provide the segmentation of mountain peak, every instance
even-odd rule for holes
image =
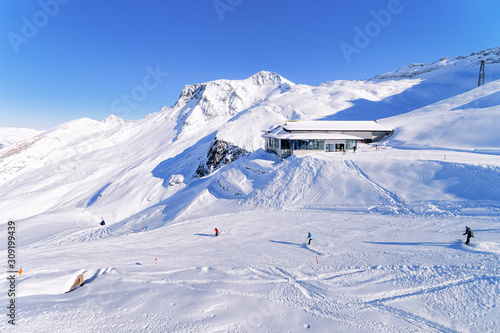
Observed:
[[[185,85],[174,107],[183,107],[191,100],[200,100],[208,93],[206,92],[214,89],[219,90],[224,90],[230,94],[234,91],[242,88],[246,90],[251,86],[261,87],[270,86],[276,86],[276,89],[282,85],[294,85],[294,83],[286,79],[277,73],[269,71],[261,71],[244,80],[231,80],[223,79],[211,81],[203,83],[197,83],[189,85]]]
[[[293,84],[292,82],[286,79],[277,73],[269,71],[261,71],[251,76],[248,80],[251,80],[254,84],[259,85],[263,85],[288,84]]]
[[[102,123],[109,124],[117,124],[125,122],[123,119],[113,114],[110,114],[109,116],[102,121]]]
[[[204,83],[199,83],[185,86],[174,108],[180,110],[180,116],[179,120],[183,129],[188,128],[194,128],[195,124],[218,119],[223,122],[226,117],[231,117],[265,99],[271,94],[280,93],[283,89],[295,84],[276,73],[267,71],[261,71],[246,79],[240,80],[230,80],[224,79],[216,80]]]

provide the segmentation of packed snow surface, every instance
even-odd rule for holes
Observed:
[[[7,231],[7,220],[16,224],[16,269],[22,268],[22,275],[16,274],[16,326],[9,324],[6,315],[0,323],[0,331],[39,332],[254,332],[500,332],[500,221],[500,130],[500,52],[494,48],[465,57],[443,59],[433,64],[417,64],[365,81],[334,81],[314,87],[292,83],[274,72],[260,72],[245,80],[222,80],[185,86],[176,105],[137,121],[125,121],[113,115],[101,122],[89,119],[71,121],[44,132],[0,128],[0,222]],[[263,151],[262,131],[290,120],[376,120],[380,125],[396,128],[393,136],[372,144],[360,144],[356,152],[319,153],[280,160],[276,155]],[[218,141],[249,153],[201,177],[195,175],[199,164],[207,162],[207,152]],[[480,60],[487,60],[487,85],[476,87]],[[78,274],[84,272],[84,285],[66,293]],[[475,231],[470,245],[464,245],[466,224]],[[11,298],[4,292],[0,298],[5,315]],[[4,272],[0,286],[6,292],[10,285]],[[311,245],[305,244],[308,231],[314,236]],[[6,246],[0,250],[7,258]]]

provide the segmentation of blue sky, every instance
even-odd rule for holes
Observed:
[[[346,1],[260,0],[186,0],[178,1],[156,0],[59,0],[22,1],[0,0],[0,127],[22,127],[46,129],[67,121],[85,117],[101,120],[113,113],[127,119],[138,119],[175,103],[184,85],[220,79],[244,79],[261,70],[275,71],[295,83],[313,85],[340,79],[365,79],[416,62],[433,62],[444,56],[451,57],[500,46],[500,2],[496,0],[473,1],[459,0],[428,1],[424,0]]]

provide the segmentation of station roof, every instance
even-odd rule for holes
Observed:
[[[391,132],[395,129],[387,126],[383,126],[374,121],[289,121],[283,125],[279,125],[287,131],[358,131],[385,132]]]
[[[268,133],[265,134],[261,137],[268,138],[282,139],[295,140],[363,140],[363,138],[351,135],[347,135],[339,133],[333,132],[316,131],[314,132],[301,132],[297,133],[285,131],[280,125],[279,127],[275,128]]]

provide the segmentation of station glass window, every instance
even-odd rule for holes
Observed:
[[[324,150],[324,140],[294,140],[294,149],[299,150]]]
[[[289,140],[283,139],[285,140],[281,140],[281,149],[291,149],[291,140]]]

